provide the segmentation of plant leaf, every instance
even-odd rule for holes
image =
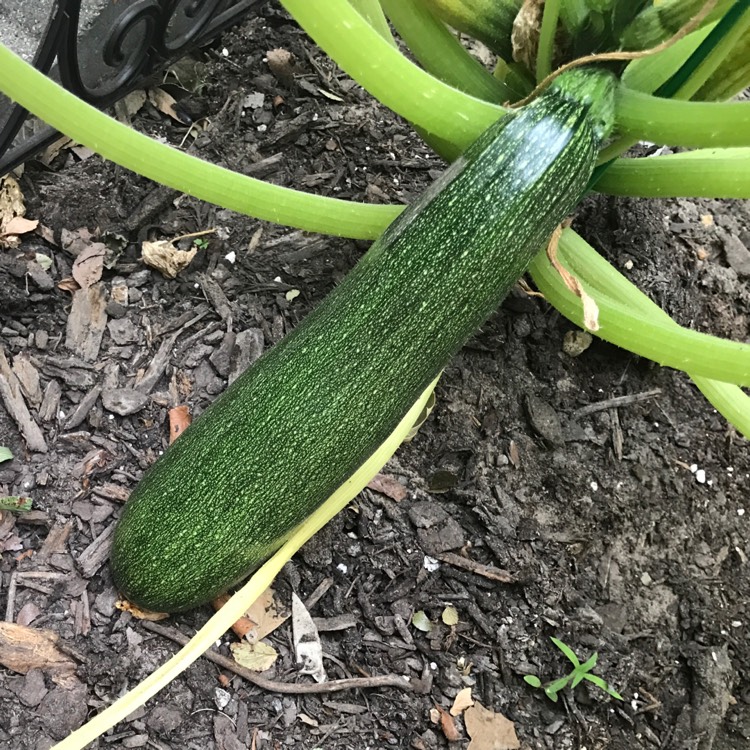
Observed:
[[[551,639],[554,644],[572,663],[576,668],[580,667],[580,662],[575,654],[572,649],[560,640],[552,636]]]
[[[525,675],[523,678],[526,683],[535,688],[540,688],[542,684],[540,678],[534,675]]]
[[[10,460],[14,457],[12,453],[7,447],[1,446],[0,445],[0,463],[5,461]]]

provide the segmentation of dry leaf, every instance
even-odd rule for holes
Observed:
[[[163,89],[159,88],[149,89],[148,94],[149,101],[160,111],[182,125],[189,125],[192,123],[174,109],[177,101],[173,96]]]
[[[82,289],[88,288],[99,281],[101,279],[107,247],[102,243],[93,242],[82,250],[77,256],[72,267],[72,276]]]
[[[171,445],[191,423],[192,421],[188,405],[182,405],[170,409],[169,414],[170,432],[169,441]]]
[[[2,236],[25,234],[34,230],[38,226],[39,222],[38,220],[30,220],[20,216],[15,216],[8,221],[3,227]]]
[[[247,642],[230,644],[231,651],[236,662],[242,666],[254,672],[264,672],[272,667],[279,655],[272,646],[261,641],[253,644]]]
[[[469,708],[474,705],[474,701],[472,697],[472,692],[471,687],[466,687],[458,692],[454,700],[453,705],[450,710],[450,714],[453,716],[458,716]]]
[[[370,489],[387,496],[393,500],[399,502],[406,498],[408,494],[406,489],[395,477],[380,473],[373,477],[367,486]]]
[[[444,735],[449,742],[460,740],[460,735],[454,721],[453,717],[441,707],[435,704],[435,708],[439,714],[439,723]]]
[[[138,606],[124,599],[116,600],[115,607],[120,610],[127,612],[137,619],[149,621],[157,621],[165,619],[170,615],[167,613],[161,613],[153,612],[139,608]]]
[[[174,278],[188,266],[197,253],[197,248],[192,248],[187,251],[180,250],[171,241],[163,240],[161,241],[143,241],[142,246],[142,259],[145,264],[159,271],[167,278]]]
[[[7,622],[0,622],[0,664],[13,671],[25,675],[30,669],[40,669],[59,674],[64,673],[72,675],[76,668],[76,664],[66,655],[57,648],[58,636],[53,632],[48,630],[34,629],[25,626]]]
[[[459,621],[458,613],[455,607],[451,606],[447,606],[443,611],[441,617],[444,624],[450,627],[453,627],[457,625]]]
[[[244,616],[233,625],[232,629],[239,638],[245,639],[251,643],[259,641],[269,635],[288,619],[288,614],[280,612],[280,604],[276,601],[274,589],[269,586],[256,600],[246,612]],[[228,601],[229,595],[222,595],[212,602],[213,606],[218,610]]]
[[[60,281],[57,285],[60,290],[71,292],[69,293],[74,293],[80,289],[80,285],[76,282],[74,278],[70,277],[66,277]]]
[[[479,702],[475,702],[473,706],[464,711],[464,721],[471,741],[467,750],[515,750],[520,748],[520,743],[516,735],[514,723],[509,720],[502,715],[482,706]]]

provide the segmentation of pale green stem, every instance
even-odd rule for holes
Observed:
[[[403,208],[395,206],[361,204],[296,191],[245,176],[186,154],[135,131],[85,103],[39,72],[5,47],[0,44],[0,90],[54,128],[112,161],[160,183],[223,207],[262,219],[311,231],[374,240]]]
[[[697,148],[716,147],[750,146],[750,102],[733,102],[725,103],[680,101],[655,97],[620,86],[617,91],[616,107],[618,130],[622,135],[662,144]]]
[[[381,7],[379,0],[348,0],[351,4],[379,34],[380,36],[389,41],[393,42],[393,38],[390,27]]]
[[[552,70],[552,64],[555,47],[555,39],[560,11],[560,0],[546,0],[544,7],[537,54],[536,67],[536,80],[539,82],[546,78]]]
[[[717,344],[734,346],[750,351],[750,347],[682,329],[662,310],[616,270],[576,233],[568,230],[563,234],[558,251],[558,258],[582,283],[599,305],[601,329],[595,334],[621,347],[659,362],[687,371],[696,384],[716,408],[746,436],[750,438],[750,400],[734,382],[747,382],[748,374],[735,379],[750,363],[740,364],[739,357],[750,359],[747,354],[721,356],[721,363],[710,364]],[[535,282],[544,295],[561,313],[581,327],[583,322],[580,300],[571,293],[550,265],[545,253],[539,253],[530,270]],[[731,378],[731,383],[709,379],[705,372],[719,378]],[[691,343],[683,341],[685,333],[693,334]]]
[[[475,97],[497,103],[501,103],[515,98],[513,92],[471,56],[453,33],[437,18],[428,9],[421,0],[381,0],[383,9],[401,37],[419,62],[427,71],[448,84]]]
[[[349,75],[356,80],[383,104],[413,123],[464,150],[474,139],[505,112],[503,108],[468,95],[449,86],[415,65],[394,48],[373,29],[346,0],[282,0],[283,5],[313,40]]]
[[[729,149],[704,149],[692,152],[636,159],[618,159],[605,173],[595,186],[596,191],[614,195],[645,197],[697,197],[731,199],[750,199],[750,148],[733,148]]]

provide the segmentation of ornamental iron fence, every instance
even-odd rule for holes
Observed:
[[[237,22],[259,4],[260,0],[73,0],[48,0],[29,4],[23,0],[0,0],[0,40],[44,73],[87,102],[100,108],[108,107],[136,88],[148,77],[191,50],[211,41],[223,30]],[[59,134],[31,115],[23,108],[0,94],[0,175],[6,173],[51,143]]]

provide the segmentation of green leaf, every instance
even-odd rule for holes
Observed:
[[[584,679],[588,680],[613,697],[621,701],[625,699],[616,691],[602,678],[596,675],[590,674],[585,674]]]
[[[594,652],[590,658],[576,670],[584,674],[592,671],[596,665],[598,658],[598,653]]]
[[[32,506],[32,501],[30,498],[17,496],[8,496],[4,497],[0,497],[0,510],[8,510],[18,512],[31,510]]]
[[[564,643],[558,639],[551,637],[552,642],[554,643],[557,648],[561,650],[564,655],[570,660],[573,665],[577,668],[580,666],[580,662],[575,654],[571,648]]]
[[[10,460],[14,457],[12,453],[7,447],[1,446],[0,445],[0,463],[5,461]]]
[[[423,609],[415,612],[412,618],[412,625],[419,630],[427,633],[432,630],[433,626]]]
[[[565,688],[573,675],[571,674],[556,680],[548,684],[545,688],[545,693],[549,694],[550,692],[556,694]]]
[[[540,688],[542,684],[540,679],[534,675],[525,675],[523,678],[526,683],[535,688]]]

